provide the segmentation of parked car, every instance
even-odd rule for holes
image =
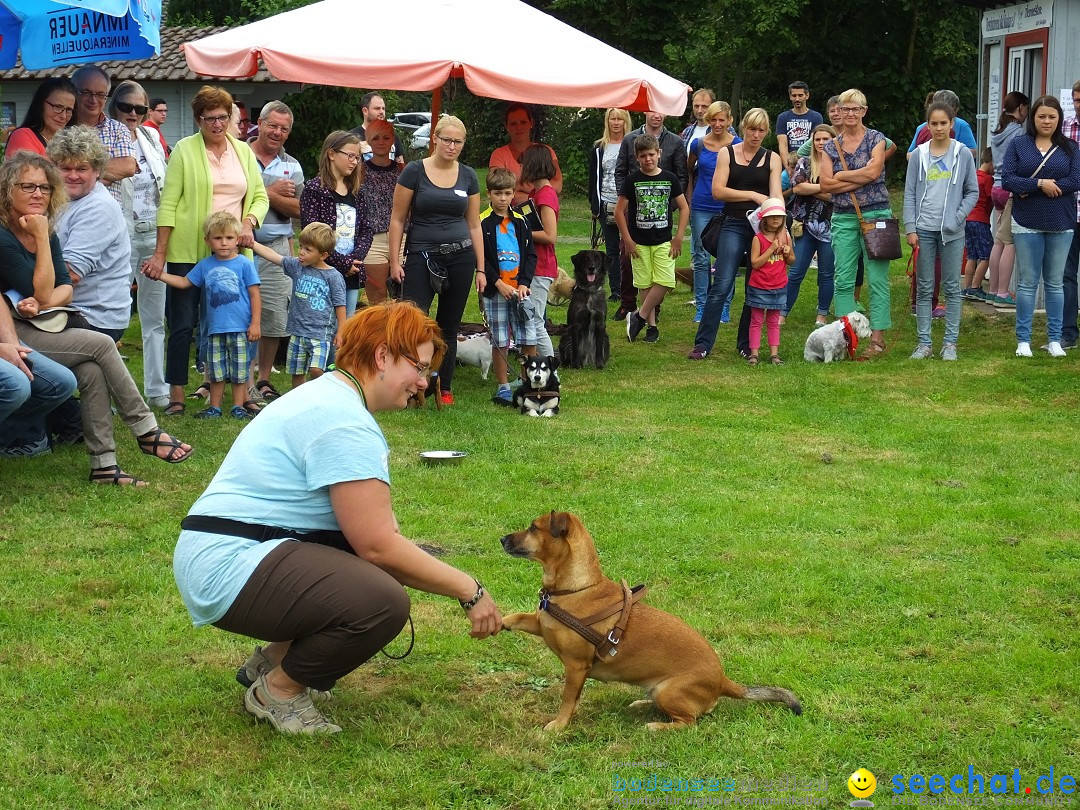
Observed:
[[[412,135],[411,140],[412,149],[428,151],[431,138],[431,127],[430,123],[426,123],[415,130]]]
[[[395,127],[412,132],[426,124],[430,124],[431,118],[430,112],[407,112],[396,114],[390,121]]]

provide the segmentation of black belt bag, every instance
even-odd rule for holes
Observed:
[[[282,539],[294,539],[299,541],[316,543],[332,547],[352,554],[356,554],[341,531],[321,530],[305,532],[284,528],[244,522],[211,516],[195,515],[188,515],[181,522],[181,529],[234,536],[261,542]]]

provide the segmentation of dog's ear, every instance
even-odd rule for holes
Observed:
[[[585,251],[580,251],[571,256],[572,263],[575,269],[578,269],[581,263],[585,258]]]
[[[557,369],[559,364],[558,358],[555,356],[547,356],[547,363],[550,369],[553,370]]]
[[[567,535],[569,528],[569,514],[564,512],[556,512],[553,510],[550,515],[549,524],[549,533],[554,537],[559,538],[563,538]]]

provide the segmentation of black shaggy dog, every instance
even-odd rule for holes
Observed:
[[[609,358],[610,344],[605,326],[606,306],[603,284],[606,257],[602,252],[594,250],[583,250],[573,256],[575,286],[571,294],[567,317],[567,330],[560,340],[558,352],[562,366],[574,368],[593,367],[603,370]]]

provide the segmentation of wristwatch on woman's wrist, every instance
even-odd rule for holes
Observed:
[[[485,594],[485,589],[479,582],[474,580],[476,582],[477,590],[472,599],[468,601],[463,600],[459,600],[459,603],[464,610],[468,612],[482,599]]]

